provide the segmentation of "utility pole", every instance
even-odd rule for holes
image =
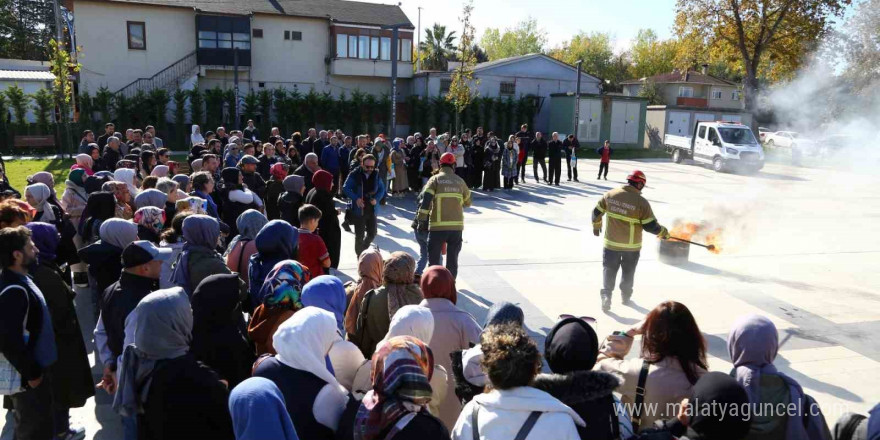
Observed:
[[[239,100],[239,80],[238,76],[239,62],[239,52],[236,46],[233,50],[234,72],[234,101],[235,105],[234,114],[235,119],[233,123],[234,130],[238,130],[240,127]]]
[[[420,5],[418,8],[418,13],[417,36],[417,44],[416,48],[417,62],[416,72],[420,71],[421,62],[420,49],[420,39],[421,35],[420,30],[420,19],[422,7]]]
[[[391,55],[390,59],[391,63],[391,95],[390,122],[389,137],[393,140],[396,135],[396,107],[397,101],[398,49],[399,28],[404,27],[411,27],[411,23],[400,23],[395,25],[382,26],[381,29],[386,30],[390,29],[392,31],[391,48]]]
[[[579,60],[575,63],[577,76],[576,83],[575,103],[574,112],[574,122],[572,134],[574,134],[575,138],[578,138],[577,129],[578,131],[580,107],[579,105],[580,99],[581,75],[581,67],[583,60]]]

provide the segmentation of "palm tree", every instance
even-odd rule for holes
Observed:
[[[454,43],[455,39],[455,30],[447,34],[445,26],[435,23],[432,28],[426,29],[426,40],[420,44],[420,48],[423,58],[423,68],[427,70],[446,70],[448,61],[453,57],[455,49]]]

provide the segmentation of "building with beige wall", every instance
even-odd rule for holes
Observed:
[[[659,90],[663,100],[662,105],[690,107],[712,109],[729,109],[740,110],[744,108],[741,92],[741,87],[736,83],[709,75],[705,66],[701,72],[691,71],[681,72],[677,70],[670,73],[643,78],[630,80],[622,82],[624,96],[637,96],[646,83],[654,83]]]

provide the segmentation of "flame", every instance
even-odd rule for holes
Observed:
[[[714,227],[706,222],[700,223],[676,221],[669,232],[671,237],[680,238],[686,240],[715,246],[709,251],[715,254],[720,254],[724,248],[724,230],[719,227]]]

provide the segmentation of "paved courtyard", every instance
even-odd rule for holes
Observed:
[[[706,168],[655,161],[613,161],[608,181],[594,181],[595,162],[584,160],[580,162],[581,182],[556,188],[530,183],[512,192],[474,193],[474,206],[467,211],[459,281],[459,303],[482,321],[489,305],[502,299],[520,304],[526,312],[526,324],[535,337],[541,339],[560,313],[597,317],[600,336],[629,328],[662,300],[677,300],[689,306],[708,342],[711,370],[730,371],[726,345],[727,334],[735,318],[747,313],[763,313],[778,325],[782,345],[776,365],[796,379],[820,402],[831,425],[843,411],[865,412],[880,400],[880,273],[880,236],[875,233],[880,216],[880,194],[876,177],[826,169],[798,168],[770,164],[758,175],[717,174]],[[637,272],[633,305],[623,307],[616,291],[611,313],[602,314],[598,294],[601,282],[601,240],[591,234],[590,214],[600,194],[622,184],[627,173],[637,167],[648,175],[648,187],[644,192],[661,224],[671,225],[675,219],[709,223],[722,228],[723,252],[717,255],[692,246],[689,263],[675,267],[657,261],[657,240],[648,234]],[[418,254],[410,226],[415,209],[414,197],[392,199],[381,214],[377,243],[383,251],[405,250]],[[121,439],[118,417],[112,413],[109,397],[101,390],[87,407],[73,411],[75,421],[87,425],[89,438]],[[357,276],[352,234],[343,233],[343,275]],[[83,325],[93,325],[94,318],[81,315]]]

